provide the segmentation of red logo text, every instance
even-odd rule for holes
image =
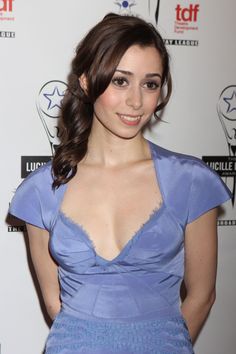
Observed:
[[[180,6],[182,5],[178,4],[175,9],[176,11],[176,19],[177,21],[192,22],[197,22],[197,20],[199,9],[199,4],[190,4],[189,7],[182,7]]]
[[[176,4],[178,5],[175,8],[176,17],[175,19],[174,32],[180,34],[180,35],[186,33],[187,33],[187,36],[191,35],[192,37],[193,32],[197,33],[198,29],[198,18],[200,5],[198,4],[190,4],[186,7],[180,4]],[[191,38],[194,39],[196,38]]]
[[[12,12],[13,10],[13,0],[0,0],[0,12]]]

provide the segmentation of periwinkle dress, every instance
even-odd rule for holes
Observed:
[[[205,212],[228,200],[231,196],[230,192],[218,175],[197,158],[169,151],[147,140],[149,145],[158,183],[163,199],[162,207],[153,210],[148,219],[137,231],[115,259],[108,261],[97,254],[90,238],[82,226],[75,223],[59,209],[67,186],[63,185],[53,192],[52,187],[51,162],[29,175],[18,188],[10,206],[10,213],[27,222],[49,231],[50,235],[49,247],[52,255],[58,264],[58,273],[61,289],[62,308],[54,321],[46,342],[46,354],[110,354],[114,353],[118,354],[189,354],[194,352],[186,324],[180,310],[180,299],[179,292],[184,272],[184,233],[186,224],[191,222]]]

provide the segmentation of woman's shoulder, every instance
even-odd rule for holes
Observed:
[[[31,184],[40,185],[46,183],[50,183],[51,185],[53,181],[52,166],[52,161],[50,160],[45,164],[41,166],[37,169],[33,171],[23,180],[22,184]]]
[[[168,185],[172,185],[176,184],[178,187],[183,186],[183,188],[191,187],[193,190],[196,186],[202,189],[213,186],[215,187],[215,192],[220,189],[223,189],[229,197],[231,195],[230,191],[217,172],[215,171],[203,161],[199,158],[195,156],[174,151],[164,148],[152,142],[153,154],[156,164],[159,169],[159,173],[162,177],[162,182]]]
[[[221,204],[231,198],[231,192],[218,174],[207,165],[199,158],[194,156],[169,150],[151,142],[154,159],[158,170],[158,174],[161,178],[160,180],[165,197],[167,202],[179,219],[183,219],[183,214],[189,223],[208,210]]]
[[[198,165],[203,166],[209,168],[200,158],[193,155],[171,150],[163,147],[153,142],[149,142],[152,144],[155,155],[156,158],[163,159],[170,164],[179,164]]]
[[[10,204],[9,213],[24,221],[39,227],[49,229],[54,215],[61,197],[61,190],[53,190],[52,185],[53,181],[52,168],[51,161],[30,173],[21,183],[17,188],[12,200]]]
[[[191,180],[196,175],[210,177],[219,178],[219,175],[213,170],[203,161],[198,157],[188,154],[182,153],[164,148],[159,145],[155,143],[151,142],[154,160],[159,168],[159,170],[163,170],[166,178],[169,176],[173,182],[175,176],[179,182],[181,177],[182,181]]]

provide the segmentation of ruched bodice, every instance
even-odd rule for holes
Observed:
[[[46,354],[64,353],[107,354],[115,353],[170,354],[193,354],[192,346],[185,322],[180,311],[180,287],[184,274],[184,237],[186,225],[207,211],[228,200],[231,196],[230,192],[217,174],[209,168],[198,158],[169,151],[147,140],[149,145],[163,202],[161,206],[151,211],[148,220],[142,224],[114,259],[106,260],[99,255],[90,237],[82,225],[77,224],[62,212],[61,205],[67,186],[62,184],[57,190],[52,190],[51,162],[33,173],[19,186],[10,206],[10,213],[34,225],[47,230],[50,234],[49,247],[52,256],[58,264],[58,271],[62,309],[55,319],[48,338]]]
[[[52,232],[50,242],[50,249],[53,256],[60,266],[59,273],[61,288],[61,298],[64,307],[79,313],[82,312],[88,315],[93,316],[112,319],[142,317],[153,317],[156,311],[167,312],[178,309],[178,299],[179,287],[183,273],[183,259],[184,255],[183,240],[183,231],[164,203],[159,210],[155,210],[125,246],[117,257],[110,262],[97,255],[93,245],[82,227],[71,220],[59,210]]]

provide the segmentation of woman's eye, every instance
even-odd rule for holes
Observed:
[[[158,85],[160,84],[154,81],[149,81],[145,83],[144,86],[149,89],[154,90],[158,89],[160,85]]]
[[[127,79],[121,77],[117,77],[112,79],[112,83],[117,86],[122,87],[126,86],[128,84]]]

